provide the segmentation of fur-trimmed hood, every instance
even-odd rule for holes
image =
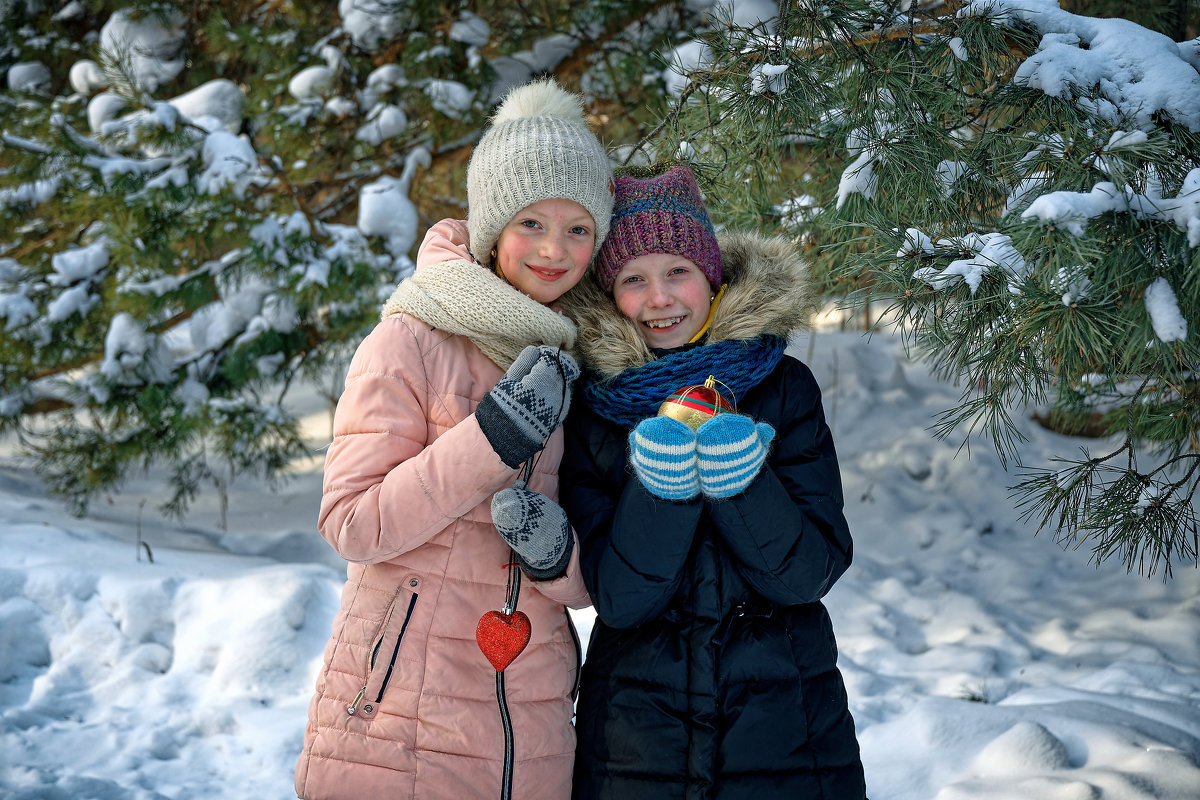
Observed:
[[[748,233],[724,233],[718,235],[724,281],[727,286],[707,336],[709,342],[750,339],[766,334],[786,337],[791,331],[808,328],[815,302],[808,278],[808,264],[793,243],[782,237],[769,237]],[[562,311],[576,322],[579,334],[575,349],[583,364],[604,378],[611,378],[630,368],[641,366],[655,358],[633,323],[620,314],[612,298],[595,280],[593,269],[585,278],[558,302]]]

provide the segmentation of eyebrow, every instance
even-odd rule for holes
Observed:
[[[583,224],[593,227],[595,223],[590,214],[585,213],[575,217],[568,218],[563,221],[563,225],[570,226]],[[546,213],[533,211],[524,210],[513,217],[514,219],[523,218],[535,218],[541,221],[549,221],[550,215]]]

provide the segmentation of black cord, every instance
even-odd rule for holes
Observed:
[[[519,599],[521,580],[521,570],[516,552],[510,549],[510,557],[508,565],[508,571],[506,589],[505,614],[511,614],[516,610]]]

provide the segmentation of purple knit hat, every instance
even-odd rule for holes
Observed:
[[[619,270],[630,260],[649,253],[663,253],[682,256],[694,262],[705,275],[714,291],[719,290],[722,276],[721,258],[717,241],[694,176],[689,169],[680,165],[651,178],[617,177],[615,202],[609,233],[597,257],[596,276],[603,288],[611,293]]]

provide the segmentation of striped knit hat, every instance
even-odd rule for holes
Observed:
[[[716,238],[695,178],[689,169],[680,165],[651,178],[624,176],[616,178],[616,198],[610,230],[597,259],[597,279],[606,291],[612,291],[617,274],[628,261],[649,253],[663,253],[682,256],[694,262],[707,278],[714,291],[720,290],[722,275],[721,258]]]
[[[579,97],[560,88],[552,79],[544,79],[510,90],[473,152],[467,171],[468,207],[468,230],[473,254],[490,267],[490,252],[501,232],[519,211],[539,201],[556,198],[575,201],[588,211],[596,225],[593,258],[608,232],[614,193],[611,164],[597,137],[588,129]]]

